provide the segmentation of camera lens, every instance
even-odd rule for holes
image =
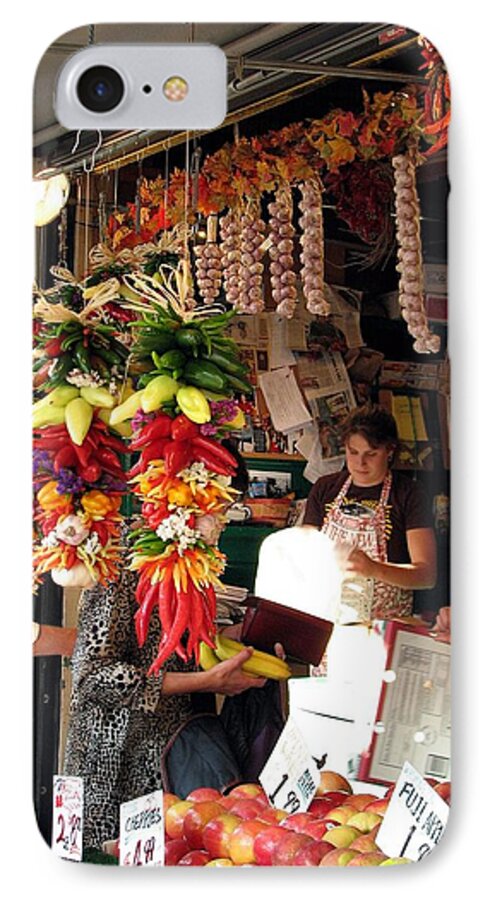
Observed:
[[[118,72],[107,66],[99,65],[86,70],[81,76],[77,84],[77,93],[79,101],[84,107],[93,112],[102,113],[112,110],[120,104],[124,91],[124,84]]]

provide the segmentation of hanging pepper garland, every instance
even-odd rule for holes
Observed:
[[[128,448],[140,457],[129,473],[132,492],[141,504],[142,525],[132,533],[131,568],[138,572],[136,631],[140,646],[146,640],[151,613],[157,608],[161,626],[161,640],[157,655],[149,671],[154,675],[172,653],[199,661],[199,645],[202,640],[213,647],[215,608],[215,588],[219,586],[226,559],[216,545],[217,538],[209,533],[209,515],[223,522],[225,509],[236,496],[230,485],[238,461],[219,441],[230,430],[242,427],[245,421],[233,394],[249,394],[252,389],[234,343],[222,334],[233,314],[208,307],[197,309],[188,294],[189,274],[183,262],[177,270],[161,266],[157,278],[134,274],[124,279],[132,292],[141,298],[124,304],[139,316],[133,323],[133,354],[140,362],[155,367],[141,377],[135,396],[111,412],[111,421],[130,420],[134,436]]]
[[[109,429],[107,421],[110,409],[125,395],[126,368],[129,350],[114,332],[114,325],[104,321],[107,305],[119,294],[114,278],[93,288],[78,284],[70,272],[55,269],[56,286],[45,293],[36,288],[34,310],[34,387],[37,398],[33,410],[34,488],[35,492],[34,517],[37,533],[33,556],[35,584],[49,571],[57,583],[82,587],[99,582],[106,584],[116,576],[121,561],[120,530],[122,518],[119,512],[122,497],[126,489],[126,478],[120,458],[128,450],[122,440]]]

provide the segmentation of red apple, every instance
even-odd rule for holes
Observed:
[[[256,783],[246,783],[235,786],[226,796],[237,798],[235,799],[247,799],[251,798],[258,799],[262,799],[265,805],[269,805],[269,801],[261,785]]]
[[[256,818],[260,821],[269,824],[280,824],[286,817],[287,819],[287,814],[285,810],[272,808],[265,808],[265,806]]]
[[[190,808],[192,807],[192,803],[188,801],[179,801],[171,806],[167,811],[165,817],[165,830],[169,838],[174,839],[184,837],[184,831],[183,829],[185,816]]]
[[[205,866],[210,860],[209,853],[203,850],[191,850],[177,862],[177,866]]]
[[[361,853],[360,855],[353,858],[346,864],[349,866],[377,866],[387,859],[386,855],[379,850],[368,853]]]
[[[335,847],[339,848],[344,847],[348,847],[355,839],[361,835],[361,831],[354,827],[343,824],[326,832],[325,839]]]
[[[302,812],[298,813],[294,813],[289,815],[283,820],[282,825],[286,829],[299,832],[302,832],[305,826],[310,823],[315,823],[319,821],[314,816],[307,812]]]
[[[261,800],[249,798],[238,799],[230,806],[229,811],[242,819],[253,819],[258,817],[261,813],[265,811],[264,805]]]
[[[206,863],[205,864],[206,867],[234,867],[234,863],[230,859],[226,858],[216,858],[218,859],[213,859]]]
[[[283,839],[277,844],[272,854],[272,866],[285,866],[292,865],[295,857],[299,850],[315,841],[307,835],[285,830]]]
[[[230,835],[229,844],[229,855],[234,864],[256,863],[254,848],[254,842],[256,837],[263,829],[268,827],[262,822],[253,819],[251,820],[242,820]]]
[[[358,837],[349,845],[351,849],[357,850],[361,853],[368,853],[373,852],[379,850],[379,849],[374,839],[368,834],[363,834]]]
[[[183,838],[178,838],[176,839],[165,841],[165,866],[175,866],[183,856],[187,854],[190,849],[187,841]]]
[[[348,795],[338,792],[332,800],[327,796],[313,799],[308,808],[308,812],[312,815],[318,818],[325,818],[328,814],[330,810],[335,808],[342,804]]]
[[[217,789],[205,787],[194,789],[185,799],[188,801],[195,802],[201,802],[211,800],[221,802],[222,798],[221,793]]]
[[[352,817],[348,819],[346,824],[353,826],[363,833],[367,834],[375,827],[382,822],[382,817],[375,813],[363,811],[364,812],[356,812]]]
[[[319,864],[321,866],[346,866],[354,858],[360,855],[358,852],[349,848],[336,848],[328,852],[322,859]]]
[[[174,794],[169,792],[164,792],[163,797],[163,803],[164,817],[169,809],[178,802],[180,802],[181,798]]]
[[[314,841],[311,843],[306,845],[299,850],[294,857],[293,864],[296,866],[318,866],[325,855],[335,848],[326,842],[320,841]]]
[[[351,795],[344,800],[344,805],[351,806],[358,811],[363,811],[370,803],[375,801],[378,799],[376,795],[368,793],[362,794],[355,794]]]
[[[338,773],[330,771],[322,771],[320,774],[320,782],[316,791],[316,796],[321,796],[332,791],[343,791],[349,794],[352,794],[352,788],[348,780],[343,776]]]
[[[203,831],[205,826],[209,821],[222,813],[224,809],[217,802],[212,800],[193,803],[187,811],[184,818],[183,833],[191,849],[201,849],[204,847],[203,840]]]
[[[377,835],[379,830],[381,826],[381,822],[375,826],[368,834],[369,837],[376,841]]]
[[[256,861],[259,866],[272,866],[272,854],[279,842],[283,840],[284,836],[284,830],[282,826],[276,825],[265,826],[256,836],[254,842],[254,854]]]
[[[328,819],[336,822],[339,824],[344,824],[351,818],[353,814],[353,809],[349,806],[343,805],[334,808],[328,812]]]
[[[314,819],[314,821],[306,824],[302,827],[301,831],[317,840],[322,839],[328,830],[326,822],[320,819]],[[328,823],[332,827],[336,827],[336,823]]]
[[[233,831],[241,821],[239,817],[228,812],[223,812],[207,822],[203,830],[203,846],[210,854],[212,858],[225,858],[229,856],[229,840],[230,836]]]
[[[219,802],[223,809],[229,811],[236,801],[235,797],[226,796],[222,796]]]
[[[434,789],[450,807],[451,803],[451,782],[439,782],[434,788]]]
[[[365,807],[364,812],[373,812],[383,817],[389,804],[389,798],[384,797],[376,800],[369,804]]]

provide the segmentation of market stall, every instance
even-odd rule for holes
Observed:
[[[130,640],[145,662],[143,710],[155,712],[148,695],[190,669],[209,674],[212,716],[223,704],[215,673],[254,640],[254,652],[243,660],[243,672],[277,687],[279,722],[254,780],[236,776],[179,790],[174,757],[157,791],[123,798],[120,833],[89,850],[120,857],[122,864],[255,865],[362,865],[417,860],[432,850],[444,830],[450,773],[448,703],[449,646],[433,639],[429,630],[440,608],[449,606],[447,578],[449,478],[446,243],[445,238],[446,164],[449,88],[443,62],[428,41],[410,32],[380,26],[357,40],[371,42],[370,66],[352,51],[327,78],[298,50],[302,38],[328,60],[326,26],[290,26],[288,58],[236,60],[229,50],[232,101],[225,125],[213,132],[139,135],[109,135],[90,145],[70,134],[40,143],[36,180],[46,188],[37,208],[39,250],[34,299],[34,565],[36,621],[76,630],[82,590],[92,596],[91,637],[74,652],[79,670],[106,644],[103,617],[107,595],[118,612],[114,586],[132,578]],[[357,617],[351,670],[343,671],[345,629],[320,583],[333,587],[340,570],[321,534],[304,538],[305,503],[317,479],[345,470],[344,422],[369,404],[390,414],[399,435],[392,471],[404,473],[430,496],[439,576],[416,592],[410,615]],[[68,664],[53,720],[47,752],[37,771],[39,821],[46,838],[77,859],[67,838],[51,834],[51,803],[83,811],[83,788],[62,762],[70,725]],[[138,822],[150,803],[155,829],[150,838],[122,822]],[[38,690],[44,679],[61,680],[39,645]],[[400,809],[414,805],[433,816],[408,827]],[[277,632],[256,626],[272,601]],[[247,89],[247,65],[255,72],[248,101],[237,101],[241,80]],[[345,723],[335,729],[318,727],[319,716]],[[335,38],[348,53],[350,26]],[[274,93],[267,72],[286,83]],[[55,197],[54,214],[47,209],[48,185]],[[285,767],[284,784],[275,785],[281,763]],[[303,561],[303,571],[292,569],[296,555]],[[121,600],[119,627],[126,629]],[[406,720],[396,711],[410,705]]]

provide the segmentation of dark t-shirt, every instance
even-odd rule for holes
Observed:
[[[407,476],[393,471],[393,480],[386,510],[386,530],[388,542],[388,562],[405,563],[410,562],[406,536],[408,530],[422,528],[431,528],[433,524],[428,498],[420,484]],[[337,473],[321,477],[315,484],[309,494],[303,524],[321,527],[327,513],[349,475],[347,468]],[[377,507],[381,494],[382,484],[366,487],[361,487],[351,484],[343,505],[357,503],[374,511]]]

